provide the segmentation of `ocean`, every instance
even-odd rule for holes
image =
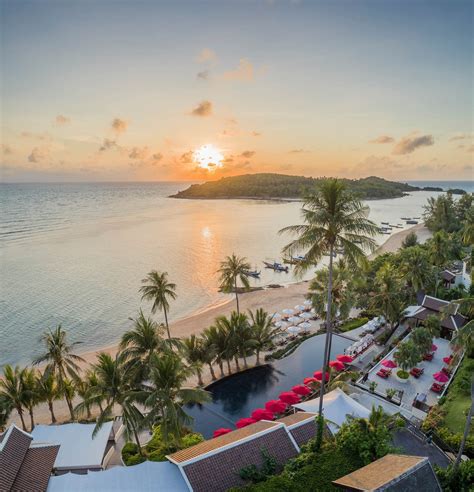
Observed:
[[[0,184],[0,364],[26,364],[42,350],[38,341],[42,332],[61,323],[72,339],[82,341],[81,350],[85,351],[114,344],[131,325],[128,317],[135,316],[141,305],[146,313],[150,305],[141,303],[138,291],[143,277],[152,269],[168,271],[170,280],[177,284],[178,299],[171,304],[170,319],[176,320],[223,301],[227,296],[218,292],[218,270],[220,261],[233,252],[247,257],[251,265],[262,272],[260,280],[252,280],[253,285],[286,284],[296,281],[292,274],[278,273],[263,268],[262,260],[280,260],[281,250],[290,237],[278,235],[279,228],[299,222],[300,203],[282,203],[274,201],[232,200],[179,200],[167,198],[190,183],[161,183]],[[370,217],[377,222],[401,223],[400,217],[420,217],[426,199],[439,193],[421,191],[399,199],[369,201]],[[472,183],[443,183],[435,186],[466,188],[473,192]],[[376,239],[382,243],[388,236],[381,235]]]

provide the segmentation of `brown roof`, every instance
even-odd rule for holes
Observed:
[[[315,418],[317,414],[306,412],[296,412],[296,413],[286,416],[275,421],[284,424],[288,427],[292,427],[291,426],[307,420],[313,419]]]
[[[355,490],[366,491],[376,490],[404,474],[428,459],[423,457],[389,454],[384,457],[332,482],[335,485]]]
[[[453,316],[441,317],[440,319],[442,327],[452,330],[460,329],[466,322],[466,318],[458,313]],[[426,308],[422,308],[414,314],[413,317],[423,322],[428,317],[433,315],[437,315],[439,313]]]
[[[431,296],[425,295],[424,300],[423,298],[422,306],[430,310],[437,311],[438,313],[441,309],[449,304],[449,302]]]
[[[182,463],[197,457],[254,435],[266,430],[279,426],[279,424],[275,422],[265,421],[260,421],[253,424],[226,434],[203,442],[189,448],[178,451],[168,456],[168,458],[174,462]]]
[[[31,443],[33,439],[31,435],[21,430],[15,426],[11,426],[4,435],[0,449],[0,491],[9,491],[11,488],[22,465],[24,459]]]
[[[440,275],[445,280],[450,282],[456,278],[456,275],[450,271],[448,270],[443,270]]]

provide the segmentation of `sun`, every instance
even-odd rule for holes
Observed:
[[[193,154],[193,160],[197,163],[199,168],[205,169],[212,172],[219,168],[223,168],[223,162],[224,158],[220,150],[211,144],[206,144],[195,150]]]

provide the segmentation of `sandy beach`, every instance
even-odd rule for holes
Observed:
[[[286,308],[291,308],[303,302],[308,288],[308,281],[304,281],[277,288],[269,288],[252,292],[240,294],[239,299],[241,311],[254,310],[261,307],[268,312],[273,313]],[[195,314],[170,323],[170,331],[174,337],[186,337],[192,334],[198,334],[213,323],[216,317],[222,315],[228,315],[236,308],[234,295],[229,295],[229,300],[219,304],[200,311]],[[392,235],[373,253],[371,257],[388,252],[394,252],[401,246],[402,242],[409,233],[413,231],[417,234],[419,242],[424,242],[432,235],[423,224],[418,224],[409,229],[401,231]],[[97,354],[104,351],[114,356],[118,349],[118,344],[101,348],[91,351],[80,353],[85,362],[80,364],[81,368],[85,368],[92,363],[96,362]],[[35,423],[50,423],[50,415],[46,404],[41,404],[35,410]],[[55,405],[55,411],[58,421],[69,419],[67,407],[64,401],[57,401]],[[203,378],[205,382],[211,381],[207,369],[203,372]],[[15,412],[12,416],[11,421],[19,424]],[[253,364],[253,358],[249,362]]]

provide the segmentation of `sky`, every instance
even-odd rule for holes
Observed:
[[[107,0],[1,0],[1,181],[155,181],[216,179],[237,174],[265,172],[312,176],[338,176],[354,178],[374,175],[397,180],[473,180],[474,135],[473,120],[473,2],[469,0],[217,0],[213,1]]]

